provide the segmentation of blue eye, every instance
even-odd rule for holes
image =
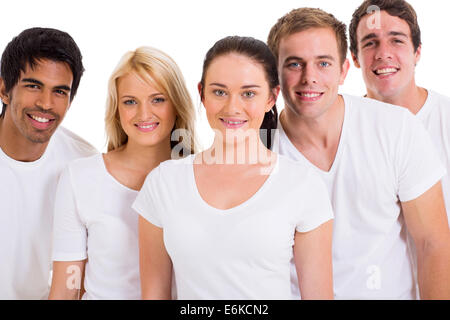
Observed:
[[[296,62],[291,62],[293,63],[289,63],[288,66],[290,68],[296,68],[300,67],[300,63]]]
[[[126,105],[134,105],[138,103],[133,99],[129,99],[122,102]]]
[[[326,62],[327,61],[323,61],[319,63],[320,66],[325,68],[330,66],[330,63]]]
[[[153,103],[162,103],[166,101],[165,98],[161,97],[157,97],[153,99],[152,102]]]

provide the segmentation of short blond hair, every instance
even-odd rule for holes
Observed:
[[[166,94],[176,111],[177,115],[174,130],[179,129],[184,129],[188,136],[189,141],[182,141],[183,145],[193,154],[196,150],[196,140],[194,132],[195,124],[195,111],[193,103],[185,84],[184,78],[178,66],[172,58],[165,53],[157,49],[150,47],[141,47],[133,51],[127,52],[121,59],[117,66],[110,77],[108,84],[108,95],[107,99],[105,120],[108,152],[113,150],[127,143],[128,138],[120,123],[118,108],[117,81],[121,77],[132,72],[159,90]]]
[[[347,42],[346,25],[338,20],[331,14],[317,8],[299,8],[291,11],[279,19],[275,25],[271,28],[267,42],[269,47],[278,61],[279,57],[279,44],[281,39],[292,34],[314,28],[330,28],[335,32],[341,63],[344,63],[347,55]]]

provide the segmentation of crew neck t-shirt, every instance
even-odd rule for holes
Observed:
[[[90,144],[68,130],[60,126],[53,135],[43,155],[38,160],[31,162],[23,162],[12,159],[0,149],[0,254],[1,258],[0,269],[0,299],[47,299],[49,291],[49,280],[52,263],[51,258],[51,240],[53,220],[53,211],[56,187],[60,173],[69,162],[77,158],[89,156],[97,152]]]
[[[434,143],[440,158],[447,170],[447,174],[442,179],[442,185],[444,197],[446,205],[447,215],[450,221],[450,98],[442,95],[428,89],[428,96],[425,103],[416,115],[422,122],[429,133]]]
[[[315,172],[303,165],[280,156],[268,178],[256,193],[246,201],[235,207],[225,210],[218,209],[205,202],[198,191],[194,175],[194,155],[181,160],[170,160],[162,163],[149,174],[133,206],[140,215],[154,225],[164,230],[164,244],[173,264],[178,299],[291,299],[290,278],[290,261],[293,255],[294,236],[296,232],[308,232],[334,217],[325,186]]]
[[[320,175],[327,186],[335,216],[333,232],[333,264],[335,299],[415,299],[416,291],[411,250],[406,240],[407,231],[400,203],[417,198],[439,181],[445,174],[445,170],[439,158],[429,135],[420,121],[406,109],[366,98],[343,95],[345,105],[344,120],[337,152],[331,168],[327,173],[312,164],[291,142],[279,122],[279,152],[313,169]],[[292,273],[293,287],[296,282],[295,273]]]
[[[138,215],[131,207],[139,191],[131,189],[120,183],[107,171],[102,155],[98,154],[91,157],[78,159],[70,163],[61,175],[56,194],[53,242],[53,261],[77,261],[88,259],[85,266],[84,294],[82,299],[141,299],[139,271],[138,227]]]

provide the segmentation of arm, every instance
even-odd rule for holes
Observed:
[[[84,272],[86,260],[80,261],[53,261],[53,274],[51,287],[49,297],[50,300],[77,300],[81,299],[82,291],[81,293],[82,284],[84,277]]]
[[[295,236],[294,251],[294,257],[301,295],[302,299],[334,299],[333,286],[332,261],[332,233],[333,219],[306,233],[296,232]]]
[[[157,227],[149,222],[141,216],[139,216],[139,241],[140,263],[141,289],[143,299],[160,299],[171,300],[172,263],[164,245],[163,238],[163,229]]]
[[[443,199],[441,183],[439,182],[417,198],[413,200],[401,203],[405,220],[408,230],[414,241],[417,253],[418,277],[420,295],[422,299],[450,299],[450,233]]]

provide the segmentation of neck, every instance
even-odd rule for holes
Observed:
[[[6,155],[13,159],[17,161],[30,162],[38,160],[44,153],[48,145],[49,141],[42,143],[36,143],[29,140],[21,134],[17,128],[13,123],[12,120],[8,119],[8,113],[6,113],[3,118],[0,118],[0,147]]]
[[[326,148],[334,143],[338,143],[344,119],[344,102],[342,96],[337,96],[337,98],[331,107],[321,115],[315,118],[309,118],[299,115],[294,112],[287,106],[285,107],[280,116],[280,121],[284,130],[291,141],[298,146],[311,146],[321,148]]]
[[[405,88],[394,95],[390,96],[383,96],[375,92],[368,90],[367,97],[395,105],[404,107],[414,114],[417,114],[424,105],[427,98],[428,94],[427,90],[416,85],[413,80],[412,83]]]
[[[232,132],[230,136],[240,138],[236,140],[231,138],[229,141],[224,141],[221,135],[216,135],[213,145],[202,153],[203,160],[209,164],[247,165],[261,164],[266,165],[271,163],[272,159],[272,153],[262,142],[259,136],[259,130],[254,131],[248,131],[244,133],[245,137]]]
[[[150,172],[154,168],[158,166],[162,162],[171,159],[171,150],[170,143],[166,141],[160,143],[154,146],[143,146],[136,143],[132,140],[129,140],[125,146],[119,151],[127,162],[127,166],[146,171]]]

